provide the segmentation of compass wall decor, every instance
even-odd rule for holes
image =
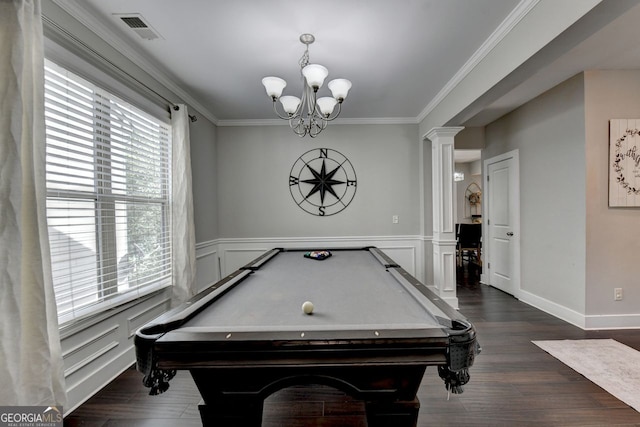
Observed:
[[[333,215],[345,209],[354,198],[357,187],[356,173],[350,161],[338,151],[327,148],[318,148],[306,152],[297,159],[292,168],[289,177],[289,186],[291,194],[296,204],[308,213],[318,216],[328,216]]]

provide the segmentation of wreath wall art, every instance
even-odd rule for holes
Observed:
[[[640,207],[640,119],[610,119],[609,162],[609,207]]]

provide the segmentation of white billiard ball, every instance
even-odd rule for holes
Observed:
[[[313,303],[309,301],[307,301],[302,304],[302,309],[305,314],[312,314],[314,307]]]

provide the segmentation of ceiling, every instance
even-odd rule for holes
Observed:
[[[353,81],[353,87],[343,105],[340,120],[368,123],[418,123],[474,55],[486,46],[486,42],[512,18],[512,12],[526,4],[551,1],[578,2],[587,0],[326,0],[320,2],[303,2],[292,0],[53,0],[59,5],[139,64],[142,68],[175,83],[183,100],[219,125],[260,123],[274,120],[272,105],[261,83],[262,76],[273,75],[284,78],[288,83],[285,94],[300,96],[301,86],[298,61],[305,50],[298,37],[303,33],[312,33],[317,41],[309,47],[311,61],[329,68],[329,79],[343,77]],[[474,126],[484,125],[582,70],[593,68],[640,68],[640,8],[636,0],[604,0],[602,4],[616,2],[617,11],[610,13],[592,12],[472,102],[447,124]],[[120,14],[138,14],[161,37],[155,40],[144,40],[120,20]]]

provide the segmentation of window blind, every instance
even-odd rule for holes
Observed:
[[[171,284],[170,191],[171,177],[170,126],[50,61],[45,62],[46,179],[47,191],[47,214],[54,286],[60,323],[83,317],[139,297],[143,294]]]

